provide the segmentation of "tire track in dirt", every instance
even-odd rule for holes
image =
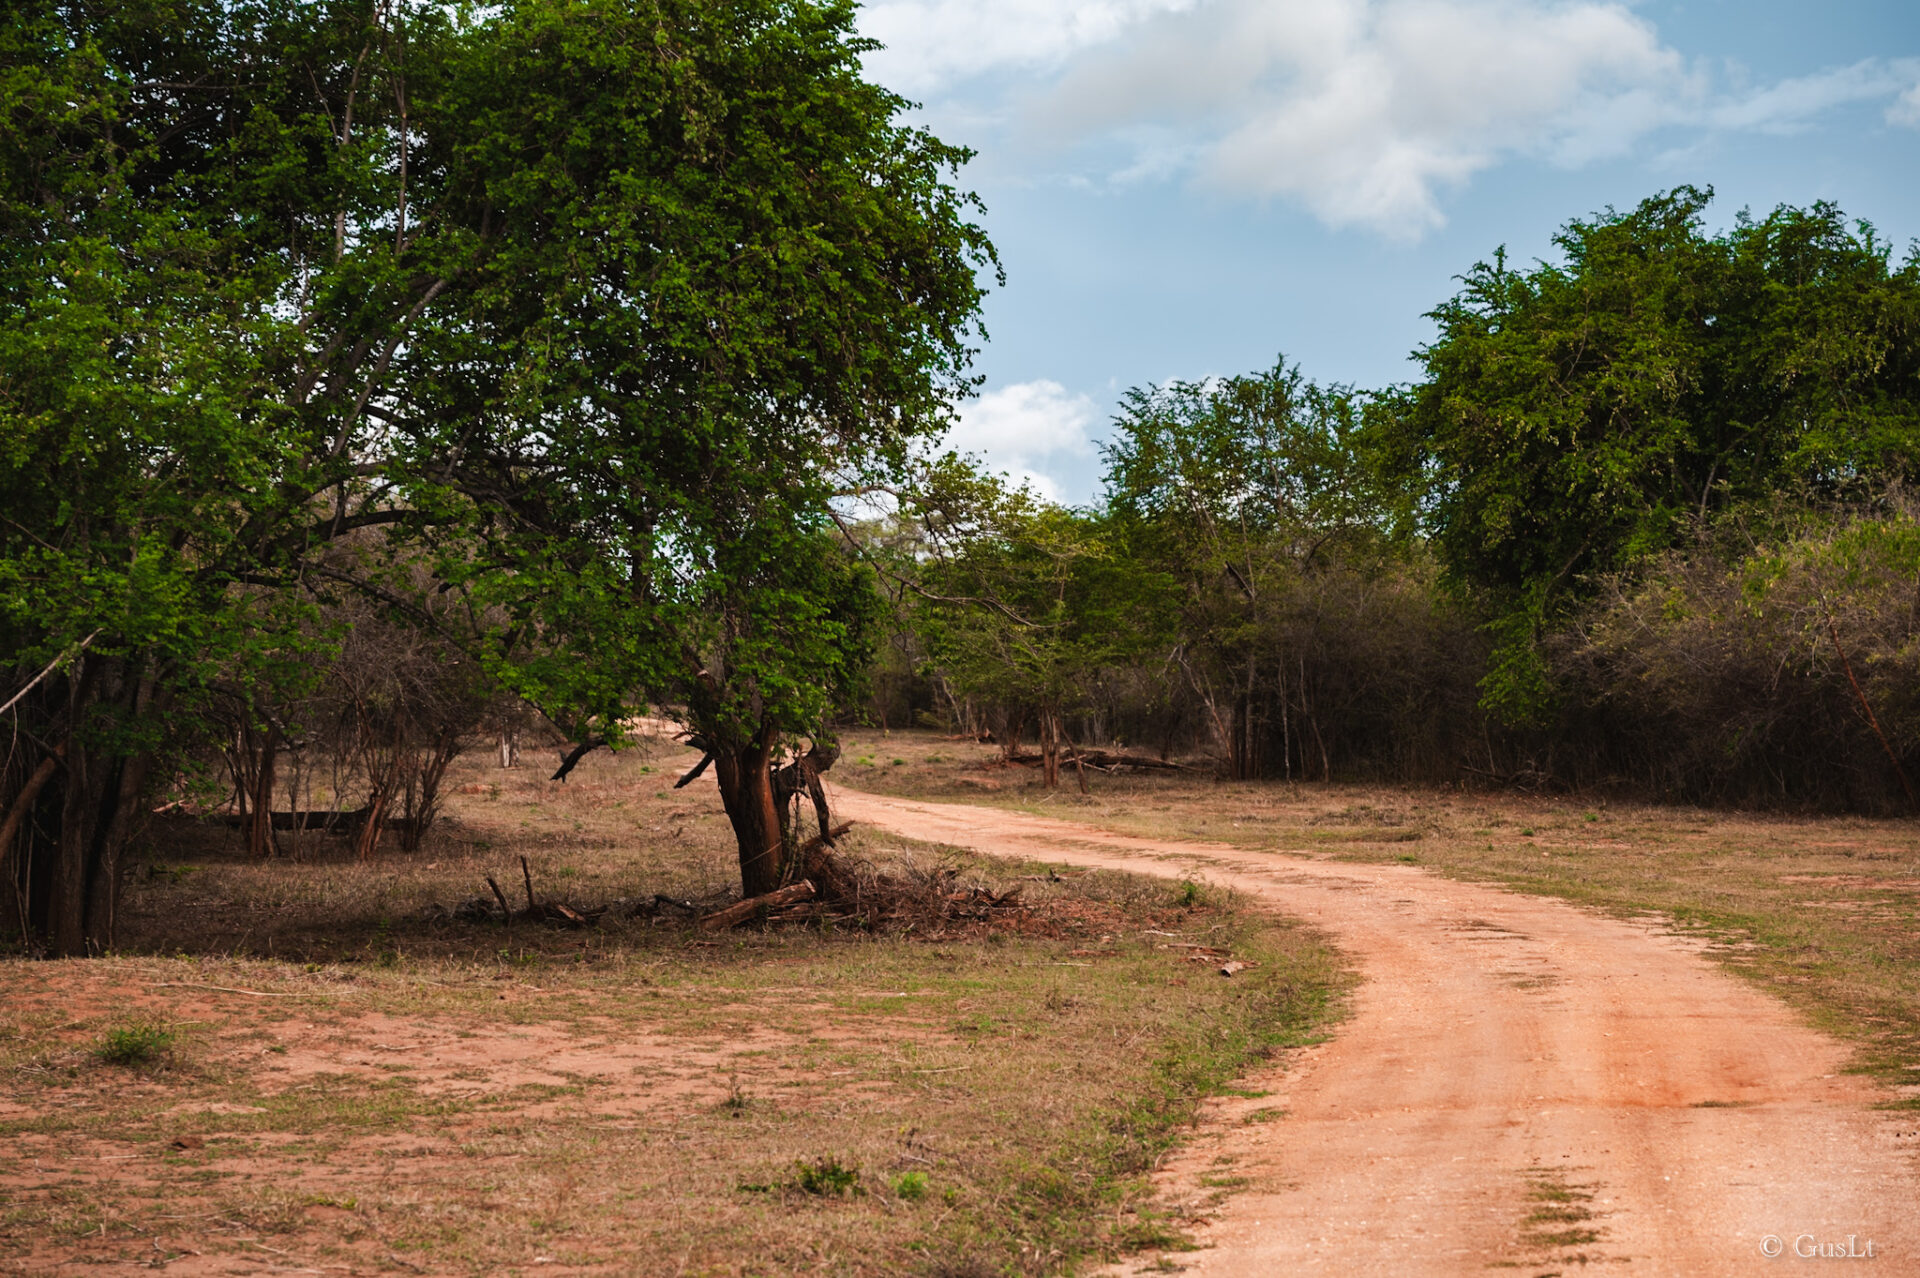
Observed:
[[[1846,1247],[1867,1274],[1920,1274],[1915,1118],[1870,1108],[1887,1095],[1843,1070],[1847,1049],[1802,1024],[1788,1008],[1716,967],[1686,940],[1555,901],[1441,878],[1413,867],[1350,864],[1201,843],[1148,840],[991,808],[908,801],[839,790],[838,812],[906,836],[998,854],[1171,876],[1198,874],[1324,929],[1357,963],[1365,979],[1334,1038],[1251,1082],[1268,1097],[1211,1104],[1204,1134],[1162,1173],[1170,1198],[1194,1197],[1209,1170],[1247,1181],[1197,1228],[1204,1250],[1177,1258],[1189,1272],[1216,1275],[1434,1275],[1580,1272],[1687,1277],[1827,1271]],[[1284,1108],[1280,1122],[1247,1123],[1250,1110]]]

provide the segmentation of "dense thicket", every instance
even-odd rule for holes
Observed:
[[[1486,684],[1488,702],[1510,721],[1536,718],[1553,700],[1535,640],[1599,590],[1602,581],[1683,544],[1711,519],[1730,512],[1752,521],[1785,508],[1870,501],[1889,484],[1911,479],[1920,459],[1920,257],[1895,267],[1887,244],[1830,205],[1778,209],[1760,221],[1740,214],[1728,231],[1708,235],[1702,223],[1710,193],[1683,186],[1624,213],[1571,222],[1556,238],[1563,260],[1517,271],[1500,255],[1467,273],[1462,292],[1432,313],[1439,335],[1419,353],[1428,374],[1379,420],[1378,445],[1388,470],[1421,493],[1420,524],[1454,584],[1474,590],[1498,622],[1499,650]]]
[[[1896,264],[1886,243],[1830,205],[1781,209],[1710,234],[1703,221],[1710,193],[1682,187],[1629,210],[1570,223],[1556,238],[1560,260],[1516,270],[1501,253],[1467,273],[1461,293],[1438,308],[1421,381],[1374,395],[1313,385],[1283,363],[1265,374],[1131,391],[1113,422],[1103,503],[1068,518],[1099,551],[1100,574],[1132,587],[1101,602],[1126,604],[1129,648],[1081,643],[1044,698],[994,677],[1004,663],[957,655],[923,621],[919,657],[957,718],[1077,712],[1072,731],[1206,751],[1226,776],[1617,784],[1668,797],[1872,808],[1908,806],[1920,751],[1915,675],[1920,578],[1909,486],[1920,463],[1920,255]],[[1113,628],[1063,589],[1050,612],[977,611],[978,651]],[[930,579],[952,593],[990,595],[1013,523],[939,557]]]

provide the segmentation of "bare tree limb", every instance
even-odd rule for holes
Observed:
[[[564,782],[568,775],[585,755],[607,744],[607,737],[591,737],[578,745],[563,758],[556,772],[550,777],[550,781]]]
[[[62,664],[78,656],[101,633],[96,630],[71,648],[64,651],[55,658],[4,705],[0,707],[0,715],[12,709],[23,697]]]
[[[713,752],[708,751],[692,768],[675,783],[674,789],[683,788],[700,777],[715,758]]]
[[[1916,800],[1915,791],[1900,761],[1884,733],[1855,674],[1849,658],[1841,642],[1833,615],[1829,610],[1826,620],[1829,633],[1852,688],[1866,719],[1898,776],[1911,806],[1920,809],[1920,800]]]

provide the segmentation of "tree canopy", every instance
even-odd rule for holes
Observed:
[[[1702,223],[1712,192],[1683,186],[1623,212],[1570,222],[1555,238],[1563,259],[1518,270],[1500,253],[1465,274],[1461,292],[1431,313],[1440,333],[1418,353],[1426,371],[1381,432],[1380,445],[1399,481],[1424,485],[1424,524],[1454,581],[1488,593],[1503,618],[1503,647],[1488,694],[1521,714],[1542,694],[1530,644],[1540,624],[1586,593],[1582,582],[1672,546],[1701,520],[1732,509],[1753,509],[1792,493],[1797,500],[1855,496],[1914,473],[1920,416],[1920,255],[1895,265],[1888,245],[1865,223],[1851,225],[1832,204],[1780,208],[1759,221],[1742,213],[1727,231],[1710,235]]]
[[[496,675],[566,721],[612,729],[637,697],[688,704],[698,733],[752,775],[742,861],[769,856],[766,769],[783,739],[812,731],[857,678],[868,638],[858,572],[826,545],[833,494],[900,465],[964,390],[989,247],[953,177],[967,154],[898,121],[904,102],[861,78],[850,4],[799,0],[526,0],[474,10],[341,0],[292,7],[239,0],[143,0],[96,7],[39,0],[0,33],[0,507],[0,621],[20,686],[46,670],[16,707],[36,744],[8,764],[8,882],[21,889],[30,929],[67,954],[106,943],[127,815],[160,739],[158,706],[185,704],[237,659],[285,666],[315,592],[350,588],[407,609],[402,579],[423,565],[497,621],[479,646]],[[359,535],[356,557],[324,550]]]

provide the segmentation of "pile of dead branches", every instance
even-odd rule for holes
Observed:
[[[1059,761],[1062,767],[1083,767],[1106,773],[1113,773],[1123,769],[1170,771],[1193,771],[1187,765],[1151,756],[1092,748],[1085,749],[1069,748],[1060,752]],[[1042,753],[1013,750],[1002,755],[1008,764],[1026,767],[1043,765],[1045,757]]]
[[[564,903],[539,899],[536,895],[527,860],[523,855],[520,859],[526,903],[524,908],[514,909],[492,875],[484,876],[492,895],[491,903],[485,896],[472,898],[450,912],[452,918],[472,922],[500,921],[509,928],[516,923],[539,923],[558,927],[580,928],[592,925],[608,912],[608,907],[575,907]],[[443,907],[435,907],[438,917],[447,917],[449,913]]]
[[[751,922],[844,925],[874,930],[907,930],[958,921],[986,922],[997,912],[1021,908],[1019,885],[1000,893],[983,884],[963,884],[955,867],[926,869],[914,865],[893,873],[837,850],[827,838],[817,838],[802,846],[794,860],[801,872],[795,881],[773,892],[741,900],[701,918],[700,925],[705,930],[722,930]],[[851,825],[834,828],[830,837],[837,840]]]
[[[484,876],[492,898],[476,896],[451,911],[435,906],[431,916],[471,922],[532,923],[571,928],[592,926],[605,916],[667,918],[677,913],[707,931],[719,931],[751,923],[849,926],[867,930],[924,930],[954,923],[985,923],[1007,912],[1024,908],[1020,885],[1001,892],[981,883],[963,883],[956,867],[925,868],[912,865],[890,872],[840,851],[824,837],[803,844],[794,860],[800,872],[794,881],[772,892],[713,908],[659,894],[640,900],[623,899],[601,907],[578,907],[538,897],[526,859],[520,857],[526,905],[515,909],[493,876]],[[852,827],[846,823],[832,830],[829,838],[836,839]]]

